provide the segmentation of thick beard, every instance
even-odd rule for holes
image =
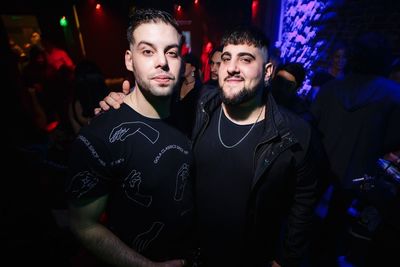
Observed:
[[[243,88],[237,95],[232,98],[227,98],[224,94],[222,89],[220,90],[220,94],[222,101],[225,105],[232,106],[237,106],[250,100],[254,98],[257,94],[259,89],[253,90],[248,90],[245,88]]]

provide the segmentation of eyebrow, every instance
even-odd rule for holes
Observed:
[[[138,48],[141,45],[147,45],[153,48],[153,49],[157,49],[156,48],[154,45],[154,44],[151,43],[146,41],[140,41],[137,45]],[[173,48],[178,48],[179,50],[179,45],[177,44],[170,44],[172,45],[168,45],[164,50],[165,51],[167,51]]]
[[[254,59],[255,59],[255,56],[253,54],[246,52],[240,52],[239,54],[238,52],[238,57],[248,56]],[[227,52],[223,52],[221,55],[221,58],[226,55],[231,56],[232,56],[231,53],[226,51]]]
[[[175,48],[179,49],[179,45],[177,44],[170,44],[172,45],[168,45],[165,49],[165,51],[167,51],[173,48]]]
[[[240,52],[242,53],[238,53],[238,55],[239,57],[248,56],[254,59],[255,59],[255,56],[253,54],[246,52]]]
[[[231,53],[227,52],[223,52],[221,55],[221,58],[226,55],[231,56]]]
[[[140,41],[139,43],[138,41],[137,47],[141,46],[142,45],[147,45],[153,48],[155,48],[153,44],[146,41]]]

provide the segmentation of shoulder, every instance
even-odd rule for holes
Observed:
[[[301,145],[302,146],[306,147],[310,141],[312,133],[312,129],[310,123],[305,120],[305,119],[284,107],[278,105],[278,109],[282,117],[284,124],[288,127],[289,131],[293,134]]]
[[[325,83],[335,78],[325,70],[319,69],[321,70],[316,71],[313,77],[312,78],[312,82],[311,80],[312,86],[320,86]]]
[[[278,109],[279,111],[282,115],[282,117],[287,124],[288,125],[292,127],[295,126],[296,128],[307,129],[310,127],[308,122],[301,117],[301,116],[286,108],[278,105]]]
[[[333,97],[331,95],[336,93],[334,91],[339,89],[342,88],[348,87],[349,81],[345,80],[336,79],[332,79],[322,84],[320,88],[316,97],[316,99],[320,98],[329,98]]]
[[[375,80],[376,86],[380,88],[380,92],[384,93],[387,97],[388,97],[394,102],[396,102],[400,104],[400,84],[399,84],[392,80],[385,78],[381,77]]]
[[[117,109],[111,109],[100,114],[91,119],[90,124],[86,125],[87,126],[82,127],[80,133],[84,135],[92,136],[94,138],[102,140],[106,140],[111,131],[115,128],[127,121],[128,118],[127,109],[123,104],[120,109],[116,110]]]
[[[208,101],[217,97],[218,97],[219,93],[219,91],[218,87],[212,85],[208,85],[204,84],[201,90],[200,99],[201,102],[208,102]]]

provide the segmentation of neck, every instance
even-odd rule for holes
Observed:
[[[184,84],[189,85],[187,84],[191,84],[195,82],[195,78],[191,76],[187,77],[186,77],[184,81]]]
[[[137,112],[145,117],[159,119],[168,117],[170,112],[170,97],[160,97],[149,94],[144,94],[137,86],[133,91],[124,98],[124,103],[125,103],[132,108]]]
[[[185,79],[181,87],[180,92],[180,97],[181,99],[185,97],[189,91],[190,92],[193,89],[195,84],[195,80],[194,77],[191,77],[191,79]]]
[[[257,98],[237,106],[232,106],[226,105],[222,103],[222,106],[224,113],[228,119],[238,124],[243,124],[241,125],[253,123],[258,120],[259,121],[265,119],[265,114],[264,107],[267,108],[265,103],[261,102],[261,98]]]

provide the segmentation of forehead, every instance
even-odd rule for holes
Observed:
[[[296,82],[296,80],[294,76],[290,73],[285,70],[280,70],[277,74],[277,75],[282,77],[289,81]]]
[[[343,49],[338,49],[340,50],[336,50],[334,54],[336,56],[344,56],[345,54],[345,50]]]
[[[159,45],[163,46],[170,45],[179,45],[180,41],[180,35],[175,28],[171,25],[161,22],[156,23],[154,22],[150,22],[148,23],[144,23],[138,26],[133,32],[133,37],[136,44],[140,42],[145,42],[153,44],[158,46]]]
[[[261,48],[246,44],[241,44],[237,45],[229,44],[223,47],[223,53],[228,53],[232,55],[233,56],[240,54],[249,54],[253,55],[256,59],[261,59],[265,61],[267,60],[267,49],[265,48]]]

